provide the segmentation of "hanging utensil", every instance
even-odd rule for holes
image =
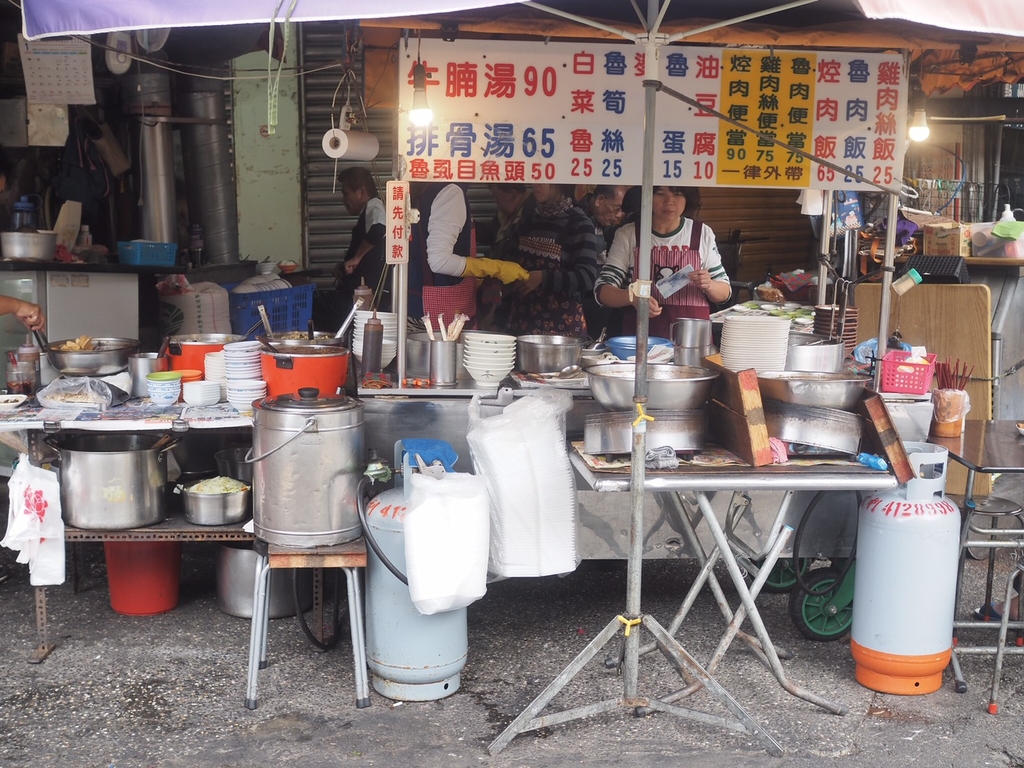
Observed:
[[[354,319],[356,313],[363,305],[363,298],[361,297],[355,299],[353,307],[336,333],[334,338],[339,338],[343,336]]]
[[[265,332],[265,336],[272,337],[273,335],[273,331],[264,305],[261,303],[257,305],[257,310],[261,319]]]
[[[840,279],[836,281],[836,289],[838,300],[838,317],[836,320],[836,335],[843,341],[847,312],[848,295],[850,284],[850,280]]]
[[[273,353],[277,353],[278,351],[270,342],[270,341],[266,336],[262,335],[256,335],[255,338],[260,344],[264,351]]]
[[[311,317],[308,321],[307,332],[308,340],[313,341],[315,337],[314,322]]]

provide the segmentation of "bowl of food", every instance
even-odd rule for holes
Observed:
[[[667,364],[653,364],[647,366],[648,399],[646,410],[685,410],[701,408],[706,404],[718,373],[707,369]],[[633,411],[635,367],[634,363],[611,363],[589,367],[587,371],[592,395],[605,409],[615,411]]]
[[[27,400],[27,395],[21,394],[2,394],[0,397],[0,411],[10,411],[15,409]]]
[[[283,261],[278,264],[281,273],[286,274],[293,272],[298,268],[298,264],[293,261]]]
[[[250,508],[251,494],[249,485],[230,477],[220,476],[203,480],[182,489],[186,520],[194,524],[214,526],[235,524],[247,519],[251,513]]]
[[[83,335],[73,339],[50,342],[44,349],[50,365],[65,375],[81,376],[108,375],[118,373],[127,369],[130,355],[138,352],[139,344],[137,339],[114,337],[91,337]]]
[[[1024,435],[1024,421],[1019,421],[1015,423],[1019,434]]]

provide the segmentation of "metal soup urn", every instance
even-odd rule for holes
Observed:
[[[346,396],[321,396],[316,388],[302,388],[297,392],[264,399],[254,404],[253,450],[252,454],[255,536],[272,544],[302,548],[333,545],[357,539],[362,533],[357,506],[358,485],[364,468],[364,408],[362,403]]]

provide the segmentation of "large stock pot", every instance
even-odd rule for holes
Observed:
[[[364,407],[360,401],[344,396],[321,396],[316,388],[301,388],[298,393],[266,398],[254,404],[253,451],[250,461],[253,465],[254,521],[256,538],[276,544],[294,547],[329,546],[357,539],[362,532],[357,509],[357,493],[364,466]]]
[[[164,455],[178,440],[165,435],[141,434],[99,433],[65,435],[46,438],[46,443],[59,452],[59,478],[63,519],[69,525],[84,529],[120,530],[152,525],[164,521],[166,514],[167,463]]]

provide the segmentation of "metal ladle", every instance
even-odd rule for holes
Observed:
[[[558,378],[563,379],[572,378],[578,375],[582,370],[581,366],[574,364],[575,365],[570,365],[562,369],[557,375]]]

